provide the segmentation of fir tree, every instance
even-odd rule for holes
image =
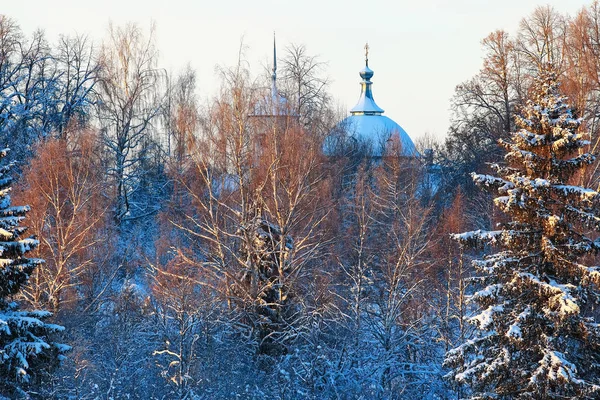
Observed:
[[[23,385],[42,378],[42,373],[57,364],[63,356],[62,353],[68,350],[68,346],[47,341],[50,334],[62,330],[62,327],[44,322],[51,314],[46,311],[21,311],[14,299],[33,271],[43,260],[27,258],[23,256],[38,245],[38,241],[33,237],[21,238],[27,229],[19,225],[30,207],[24,206],[10,206],[10,184],[12,180],[8,175],[12,164],[0,167],[0,395],[17,396],[25,396]],[[0,159],[6,157],[8,149],[0,150]]]
[[[600,326],[594,318],[592,311],[599,298],[600,268],[586,265],[586,261],[600,249],[600,240],[596,232],[600,229],[599,192],[572,184],[596,158],[584,150],[589,147],[588,134],[580,131],[581,120],[576,118],[565,97],[559,94],[559,86],[552,68],[547,67],[538,74],[530,98],[516,118],[518,130],[510,135],[510,139],[499,143],[507,151],[504,165],[492,165],[498,176],[473,174],[474,183],[495,195],[494,204],[509,218],[495,231],[475,231],[455,235],[456,239],[467,246],[490,245],[497,251],[473,263],[481,274],[482,288],[469,299],[480,307],[480,312],[469,320],[479,329],[476,337],[447,352],[445,365],[453,369],[447,376],[458,383],[470,386],[473,399],[583,399],[600,398]]]

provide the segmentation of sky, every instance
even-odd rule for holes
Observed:
[[[364,65],[364,44],[369,43],[369,67],[374,70],[373,85],[374,98],[385,114],[401,125],[414,140],[427,133],[441,139],[446,135],[451,117],[450,102],[456,85],[474,76],[481,68],[483,55],[480,41],[494,30],[502,29],[512,34],[516,33],[520,20],[532,13],[537,6],[549,4],[560,12],[572,15],[592,2],[579,0],[387,0],[356,1],[320,0],[289,1],[279,0],[96,0],[26,1],[0,0],[0,12],[16,20],[27,35],[39,28],[44,29],[50,42],[54,42],[60,34],[86,34],[99,45],[103,40],[110,20],[114,24],[134,22],[147,29],[155,23],[161,67],[176,73],[189,63],[197,72],[199,97],[207,101],[215,95],[220,85],[216,70],[218,66],[231,66],[236,63],[241,41],[245,47],[245,57],[255,75],[263,73],[265,66],[271,63],[273,31],[277,36],[278,54],[283,55],[285,47],[292,43],[305,45],[309,54],[316,55],[327,64],[327,75],[331,82],[330,91],[337,103],[346,111],[355,105],[360,93],[358,72]]]

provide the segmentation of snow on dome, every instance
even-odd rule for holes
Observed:
[[[401,147],[401,156],[418,157],[419,155],[413,142],[404,129],[394,121],[386,116],[380,115],[364,115],[353,115],[349,116],[339,123],[332,135],[325,140],[324,149],[325,154],[330,155],[337,154],[336,150],[340,144],[336,139],[341,132],[349,138],[351,142],[361,148],[366,148],[372,156],[381,157],[389,145],[396,137]]]
[[[372,156],[381,157],[391,142],[397,141],[401,147],[401,156],[418,157],[419,155],[412,140],[403,128],[393,120],[383,115],[384,111],[374,101],[370,80],[375,73],[368,67],[368,43],[365,47],[366,51],[365,66],[359,73],[361,79],[361,92],[358,102],[350,111],[351,115],[340,122],[331,134],[327,137],[323,146],[323,150],[326,155],[336,155],[340,149],[347,146],[348,139],[360,148],[365,148]]]

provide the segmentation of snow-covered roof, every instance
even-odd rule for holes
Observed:
[[[370,155],[377,157],[382,156],[396,138],[399,145],[402,156],[418,157],[419,155],[413,142],[404,129],[394,121],[386,116],[380,114],[376,115],[361,114],[359,115],[354,114],[349,116],[339,123],[335,131],[326,141],[324,147],[325,154],[330,155],[334,155],[340,143],[335,140],[341,133],[352,141],[361,148],[366,148]]]

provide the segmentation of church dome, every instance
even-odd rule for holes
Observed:
[[[371,79],[375,73],[368,67],[368,44],[366,53],[365,66],[359,73],[361,79],[361,92],[358,102],[350,111],[351,115],[340,122],[334,131],[326,140],[324,144],[324,152],[328,155],[335,155],[342,146],[353,145],[365,150],[372,156],[380,158],[392,143],[397,143],[400,147],[401,156],[417,157],[418,153],[412,140],[403,128],[393,120],[383,115],[384,111],[376,104],[373,96]]]
[[[393,120],[384,115],[352,114],[342,121],[339,126],[351,140],[361,147],[366,149],[372,156],[379,157],[388,149],[392,142],[396,141],[400,145],[401,155],[416,157],[418,153],[412,140],[403,128]]]

